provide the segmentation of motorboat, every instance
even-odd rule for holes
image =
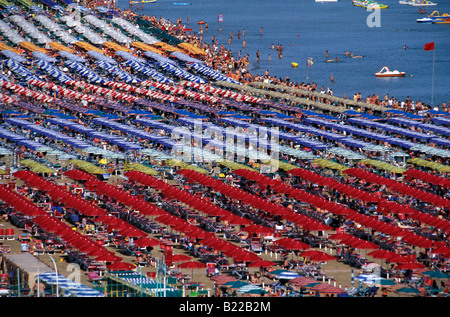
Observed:
[[[380,9],[385,9],[389,6],[388,5],[376,3],[371,3],[364,7],[367,9],[373,10]]]
[[[378,77],[403,77],[407,74],[405,72],[401,72],[397,70],[392,71],[386,66],[384,66],[379,72],[375,73],[375,76]]]
[[[378,3],[373,1],[363,0],[353,0],[352,2],[354,6],[357,6],[362,7],[366,9],[372,10],[379,9],[385,9],[388,7],[387,5]]]
[[[430,1],[422,1],[412,0],[407,3],[411,6],[419,7],[430,6],[435,6],[438,4]]]

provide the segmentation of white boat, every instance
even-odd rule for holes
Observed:
[[[315,2],[338,2],[338,0],[315,0]]]
[[[433,6],[435,6],[437,5],[438,4],[430,1],[421,1],[413,0],[408,3],[408,4],[415,7]]]
[[[397,70],[392,71],[386,66],[384,66],[379,72],[375,73],[375,76],[378,77],[403,77],[407,74],[405,72],[401,72]]]

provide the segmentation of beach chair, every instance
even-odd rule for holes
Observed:
[[[96,284],[102,281],[102,277],[100,277],[97,271],[91,271],[93,272],[88,272],[89,281],[95,284]]]
[[[37,253],[38,254],[45,254],[46,249],[45,249],[44,245],[41,240],[34,240],[33,247],[33,252]]]
[[[168,277],[167,280],[167,284],[173,287],[176,287],[178,281],[176,277]]]
[[[4,228],[0,228],[0,240],[5,240],[5,229]]]
[[[215,273],[216,264],[214,263],[207,263],[207,276],[210,277],[214,275]]]
[[[14,228],[9,228],[5,229],[5,236],[7,240],[14,240],[15,238],[15,232]]]

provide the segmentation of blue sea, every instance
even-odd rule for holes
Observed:
[[[160,17],[175,22],[178,17],[184,24],[198,34],[201,25],[197,24],[200,19],[208,23],[208,30],[204,32],[204,42],[211,42],[212,35],[237,57],[240,50],[242,56],[248,53],[250,60],[250,72],[256,75],[263,75],[267,69],[271,76],[281,78],[289,77],[290,81],[316,83],[319,87],[330,88],[336,96],[352,97],[354,93],[360,92],[363,96],[379,94],[382,99],[386,93],[402,101],[408,96],[413,100],[437,104],[450,103],[450,24],[433,24],[417,23],[416,19],[427,16],[419,13],[419,8],[406,5],[400,5],[397,0],[378,1],[389,6],[377,12],[354,6],[350,0],[340,0],[335,3],[317,3],[313,0],[285,0],[281,1],[259,0],[191,0],[188,5],[176,5],[171,0],[158,0],[153,3],[146,3],[143,10],[139,5],[138,13]],[[392,70],[404,71],[407,75],[403,78],[377,78],[374,74],[384,66],[388,66]],[[429,14],[436,10],[442,13],[450,13],[450,0],[436,0],[437,6],[424,8]],[[279,58],[277,52],[270,47],[273,45],[283,45],[283,58]],[[435,51],[424,51],[424,43],[435,42]],[[117,5],[124,9],[129,9],[129,1],[119,0]],[[356,55],[364,58],[351,58],[345,56],[345,50]],[[307,58],[313,58],[313,66],[306,67]],[[339,62],[327,62],[326,51],[328,51],[328,60],[339,58]],[[237,34],[245,29],[246,35],[238,39]],[[227,43],[232,31],[234,35],[231,44]],[[255,61],[258,49],[261,57],[259,62]],[[244,38],[248,46],[244,49],[242,43]],[[292,67],[292,62],[299,63],[297,68]],[[218,21],[219,15],[223,16],[223,22]],[[330,83],[331,74],[334,78],[334,83]]]

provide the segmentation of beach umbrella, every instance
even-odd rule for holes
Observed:
[[[303,276],[301,276],[290,280],[290,282],[289,283],[295,286],[300,287],[305,287],[313,283],[319,283],[319,282],[312,278]]]
[[[374,274],[360,274],[356,276],[355,275],[355,279],[363,283],[369,283],[379,278],[379,276]]]
[[[417,289],[410,287],[403,287],[396,290],[395,291],[396,293],[406,295],[417,295],[422,293]]]
[[[96,261],[104,262],[108,262],[111,263],[121,261],[122,259],[121,257],[113,255],[114,254],[103,254],[105,255],[101,255],[95,258]]]
[[[278,279],[291,280],[300,277],[301,275],[295,272],[289,271],[285,272],[282,272],[274,276]]]
[[[275,275],[273,276],[286,272],[292,272],[287,270],[281,269],[277,269],[279,270],[270,271],[269,274],[271,275]]]
[[[397,285],[397,281],[396,283],[395,281],[390,279],[381,278],[376,280],[372,283],[374,286],[381,287],[391,287]]]
[[[135,269],[135,265],[128,263],[118,261],[120,262],[116,262],[107,266],[107,269],[110,271],[130,271]]]
[[[429,278],[436,279],[450,279],[450,274],[440,271],[427,271],[420,273],[429,277]]]
[[[260,260],[260,259],[256,254],[244,251],[242,251],[232,256],[234,261],[237,262],[249,262],[256,261]]]
[[[249,283],[244,281],[236,280],[234,281],[229,281],[222,284],[222,286],[232,289],[238,289],[243,286],[249,285]]]
[[[190,256],[182,254],[177,254],[173,255],[166,257],[166,259],[172,262],[181,262],[190,261],[192,258]]]
[[[423,269],[425,266],[423,264],[416,262],[410,262],[406,263],[402,263],[400,264],[395,268],[398,270],[412,270]]]
[[[159,245],[161,243],[157,240],[149,237],[143,237],[134,241],[134,244],[139,247],[144,247],[153,246],[151,247]]]
[[[273,229],[260,225],[254,224],[243,228],[242,230],[247,232],[251,234],[253,233],[258,234],[268,234],[273,233]]]
[[[395,281],[383,278],[377,275],[373,274],[361,274],[357,276],[354,278],[362,283],[369,284],[376,286],[393,286],[398,284]]]
[[[240,293],[253,294],[261,294],[266,292],[260,287],[252,284],[248,284],[241,287],[236,291]]]
[[[324,283],[320,283],[315,285],[310,289],[313,291],[315,291],[324,294],[346,294],[346,291],[337,287]]]
[[[378,250],[372,251],[367,254],[368,255],[378,259],[388,259],[398,254],[395,254],[397,253],[388,250],[380,249]]]
[[[205,268],[206,266],[205,264],[197,261],[192,261],[194,260],[190,261],[183,262],[177,265],[178,268],[191,269],[192,269],[192,279],[194,276],[194,269],[198,269]]]
[[[310,258],[310,260],[318,262],[326,262],[330,261],[337,260],[337,258],[331,255],[322,252],[315,255],[312,255],[308,258]]]

